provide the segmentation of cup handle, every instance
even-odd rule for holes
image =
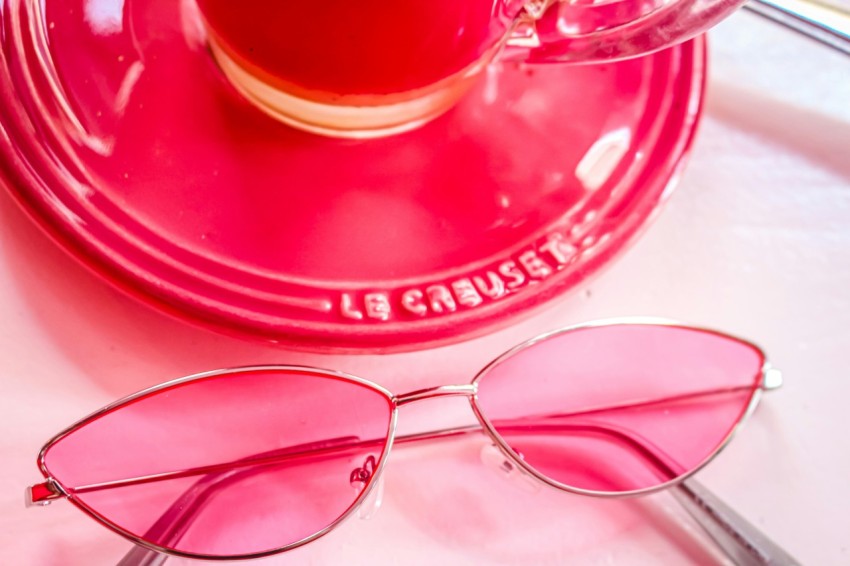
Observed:
[[[510,0],[517,15],[507,38],[502,59],[535,63],[584,63],[627,59],[647,54],[678,44],[706,31],[736,10],[746,0]]]

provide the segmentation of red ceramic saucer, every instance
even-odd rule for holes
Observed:
[[[446,115],[414,132],[378,140],[342,141],[301,133],[274,121],[242,99],[226,81],[208,54],[192,3],[173,0],[46,0],[42,2],[12,0],[2,3],[2,49],[0,63],[0,177],[26,210],[76,257],[99,274],[155,307],[216,329],[277,340],[293,346],[328,351],[404,350],[452,342],[489,331],[567,291],[616,256],[655,212],[679,172],[699,117],[704,83],[704,43],[702,39],[634,61],[594,66],[493,66],[472,94]]]

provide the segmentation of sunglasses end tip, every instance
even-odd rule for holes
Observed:
[[[48,480],[39,484],[28,486],[25,490],[25,507],[43,507],[49,505],[53,500],[61,498],[64,495],[52,480]]]
[[[769,367],[764,370],[763,385],[764,390],[774,390],[780,388],[783,383],[782,373],[778,368]]]

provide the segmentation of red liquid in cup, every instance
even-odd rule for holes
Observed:
[[[504,0],[248,0],[237,3],[227,0],[197,0],[212,37],[227,54],[252,74],[275,87],[294,95],[332,103],[344,97],[384,96],[424,88],[461,71],[477,62],[505,33],[506,21],[498,17]]]

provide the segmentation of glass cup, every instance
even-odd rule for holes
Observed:
[[[542,63],[561,62],[576,63],[629,58],[667,47],[702,32],[737,8],[742,0],[357,0],[246,0],[237,3],[226,0],[196,0],[208,33],[210,48],[225,75],[243,95],[273,117],[301,129],[334,136],[361,138],[381,136],[413,129],[448,110],[469,90],[483,69],[495,60]]]

